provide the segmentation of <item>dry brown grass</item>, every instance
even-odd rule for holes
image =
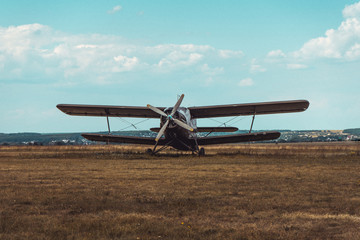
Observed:
[[[207,148],[208,156],[199,158],[190,154],[170,150],[156,157],[143,154],[146,147],[104,145],[96,146],[28,147],[0,147],[0,239],[7,239],[330,239],[360,239],[360,144],[350,143],[335,144],[253,144],[217,146]]]

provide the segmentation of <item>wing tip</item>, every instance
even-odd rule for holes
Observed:
[[[308,100],[304,100],[305,104],[304,111],[307,110],[310,105],[310,102]]]
[[[57,104],[56,107],[61,111],[65,113],[66,113],[63,108],[64,108],[65,104]]]

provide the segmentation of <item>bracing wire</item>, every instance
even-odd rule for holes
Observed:
[[[223,124],[223,122],[217,120],[212,118],[208,118],[208,119],[213,121],[219,123]]]
[[[239,115],[240,116],[236,116],[232,118],[225,122],[221,123],[218,127],[222,126],[223,124],[226,128],[226,124],[230,125],[229,124],[229,123],[239,117],[241,116]],[[233,124],[239,121],[240,121],[244,119],[239,119],[238,121],[231,123]]]
[[[137,129],[136,125],[137,127],[137,125],[146,121],[151,120],[148,118],[144,120],[142,120],[134,124],[126,120],[119,117],[117,119],[127,124],[129,124],[129,125],[119,130],[121,131],[125,130],[131,127],[134,127],[132,128]]]
[[[231,123],[233,124],[237,123],[245,119],[244,117],[242,118],[241,118],[237,120],[234,122]],[[239,117],[239,116],[238,115],[238,117]]]
[[[225,122],[223,122],[216,120],[212,118],[207,118],[215,122],[219,123],[221,124],[216,127],[220,127],[222,126],[227,127],[227,125],[225,124],[227,124],[239,117],[243,115],[239,115],[237,116],[236,116],[232,118]],[[234,122],[232,122],[230,126],[234,126],[234,124],[245,119],[244,117],[242,118],[241,118],[237,120]],[[212,131],[210,132],[206,135],[204,136],[206,137],[212,133]]]

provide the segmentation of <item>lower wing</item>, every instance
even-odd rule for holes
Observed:
[[[89,140],[94,141],[108,142],[123,143],[136,144],[155,145],[156,143],[155,138],[145,137],[124,136],[117,135],[99,134],[89,134],[85,133],[87,134],[82,134],[83,137]],[[167,140],[161,138],[158,142],[158,145],[165,145],[167,142]]]
[[[261,141],[277,139],[279,136],[280,138],[280,133],[275,131],[271,131],[267,132],[260,132],[244,134],[236,134],[219,136],[207,137],[203,137],[197,138],[198,145],[207,145],[218,144],[235,143],[242,142]],[[99,134],[82,134],[83,137],[89,140],[94,141],[108,142],[123,143],[135,144],[154,145],[156,144],[155,138],[144,137],[124,136],[117,135]],[[168,144],[168,140],[164,139],[165,138],[160,138],[158,144],[159,145],[164,145]],[[195,140],[193,140],[193,144],[195,144]]]
[[[277,139],[281,135],[280,132],[272,131],[268,131],[270,132],[261,132],[242,134],[225,135],[221,136],[206,137],[198,138],[197,140],[199,145],[224,144],[227,143],[250,142],[253,141],[261,141]]]

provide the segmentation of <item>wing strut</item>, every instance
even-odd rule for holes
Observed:
[[[168,147],[174,140],[172,140],[170,141],[160,148],[161,149],[156,150],[157,144],[158,146],[158,142],[156,142],[155,146],[152,152],[151,153],[152,155],[156,154],[156,153],[161,151]],[[150,151],[152,150],[150,149],[149,149]]]
[[[154,154],[156,150],[157,144],[158,146],[158,141],[156,141],[155,145],[152,151],[152,154]]]
[[[111,135],[111,133],[109,121],[109,116],[108,118],[109,114],[109,109],[105,109],[106,116],[108,129],[108,134]],[[109,139],[106,143],[106,145],[109,145]]]
[[[108,132],[110,136],[111,134],[111,133],[109,121],[108,115],[107,114],[107,118]]]
[[[109,110],[107,109],[105,109],[107,122],[108,130],[109,135],[111,135],[111,133],[109,121],[109,116],[108,118],[109,114]]]
[[[251,126],[249,132],[250,133],[251,133],[254,121],[256,113],[255,111],[254,114],[252,118],[252,121]]]

